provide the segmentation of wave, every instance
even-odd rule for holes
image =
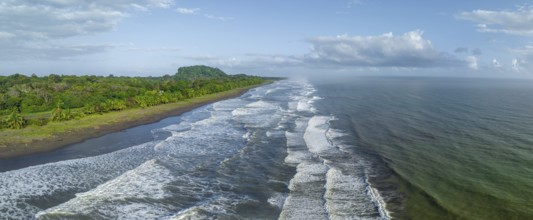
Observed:
[[[133,202],[129,200],[148,200],[153,202],[165,194],[163,188],[178,175],[196,171],[200,167],[211,166],[244,147],[243,136],[246,133],[232,122],[231,110],[239,106],[241,101],[228,100],[197,109],[181,117],[179,123],[152,131],[153,132],[171,132],[172,134],[164,140],[153,141],[114,152],[98,156],[46,164],[8,172],[0,173],[0,218],[17,219],[32,219],[36,217],[45,218],[63,213],[69,215],[110,216],[112,212],[120,216],[130,215],[149,216],[162,214],[168,207],[146,202]],[[227,105],[227,109],[214,109],[223,105]],[[170,167],[165,170],[161,163]],[[218,113],[211,114],[214,110]]]
[[[368,176],[366,176],[365,181],[367,185],[366,191],[371,198],[374,203],[378,208],[379,212],[382,217],[382,220],[387,220],[391,219],[391,212],[388,211],[386,207],[386,203],[381,195],[378,190],[371,186],[371,185],[368,180]]]
[[[2,218],[17,219],[32,219],[34,214],[42,210],[48,205],[49,201],[65,201],[72,197],[74,193],[88,190],[101,183],[115,178],[124,172],[134,168],[144,162],[134,155],[139,154],[149,156],[154,156],[150,152],[153,147],[153,143],[147,143],[113,153],[96,157],[75,160],[71,160],[48,164],[30,167],[24,169],[0,173],[0,207],[6,212],[2,212]]]
[[[293,130],[285,132],[287,143],[287,155],[285,162],[296,167],[296,173],[290,181],[289,187],[290,191],[285,201],[279,219],[391,219],[381,198],[380,201],[376,190],[370,186],[365,174],[369,164],[364,162],[362,158],[355,155],[349,151],[350,147],[340,141],[345,135],[342,131],[330,128],[330,122],[337,119],[332,116],[323,116],[318,114],[312,103],[321,98],[314,95],[314,89],[307,87],[308,91],[303,94],[308,98],[299,100],[297,107],[297,111],[310,112],[314,114],[303,114],[297,119]],[[368,193],[370,189],[374,190],[372,194]]]
[[[175,124],[151,130],[153,134],[163,138],[103,155],[53,163],[0,173],[0,218],[15,219],[51,219],[74,218],[129,219],[199,219],[272,218],[278,215],[280,219],[388,219],[386,207],[377,190],[371,187],[366,174],[368,164],[351,152],[350,147],[338,140],[348,135],[329,127],[334,117],[321,115],[315,107],[316,102],[321,99],[312,85],[305,81],[280,81],[267,86],[252,89],[239,98],[222,101],[196,109],[177,118]]]
[[[72,218],[89,217],[89,216],[101,218],[120,218],[131,219],[140,216],[148,218],[154,218],[161,216],[170,211],[168,206],[164,205],[164,202],[159,201],[172,197],[164,187],[176,179],[169,170],[163,166],[158,164],[158,161],[154,159],[146,162],[138,167],[123,174],[87,192],[76,194],[76,197],[66,202],[52,208],[37,213],[35,218]]]

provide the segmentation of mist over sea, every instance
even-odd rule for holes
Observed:
[[[102,149],[113,145],[113,151],[92,152],[81,158],[79,146],[75,152],[78,156],[56,161],[28,162],[29,167],[20,166],[23,161],[16,161],[18,168],[0,173],[0,219],[300,219],[527,219],[533,217],[533,209],[529,206],[533,193],[533,81],[431,78],[393,78],[377,77],[348,79],[342,81],[284,80],[251,90],[241,97],[218,102],[137,130],[133,134],[137,136],[144,133],[137,143],[114,144],[109,137],[84,143]],[[64,157],[70,151],[58,151],[54,158]]]

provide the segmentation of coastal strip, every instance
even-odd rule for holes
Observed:
[[[29,126],[23,129],[17,130],[8,129],[0,131],[0,159],[4,159],[50,151],[65,147],[69,145],[81,142],[88,139],[101,136],[141,125],[157,122],[165,118],[179,115],[204,105],[227,99],[238,97],[245,93],[250,89],[261,86],[266,84],[256,85],[198,97],[178,102],[165,104],[144,108],[127,109],[122,111],[91,115],[79,119],[60,122],[53,122],[43,126]]]

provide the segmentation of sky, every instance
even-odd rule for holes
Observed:
[[[314,75],[345,75],[444,76],[533,78],[533,5],[528,1],[500,0],[459,0],[437,1],[402,0],[267,0],[84,0],[1,0],[0,5],[0,75],[10,75],[15,73],[45,75],[49,74],[155,76],[174,74],[179,66],[198,65],[209,65],[233,74],[242,73],[267,76]]]

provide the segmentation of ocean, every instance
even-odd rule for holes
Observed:
[[[482,79],[358,77],[340,81],[296,79],[284,80],[251,90],[241,97],[218,102],[196,109],[181,116],[168,118],[161,122],[98,138],[47,154],[46,159],[36,160],[36,156],[13,160],[0,161],[0,219],[394,219],[527,219],[533,217],[533,209],[529,206],[533,193],[533,81]]]

